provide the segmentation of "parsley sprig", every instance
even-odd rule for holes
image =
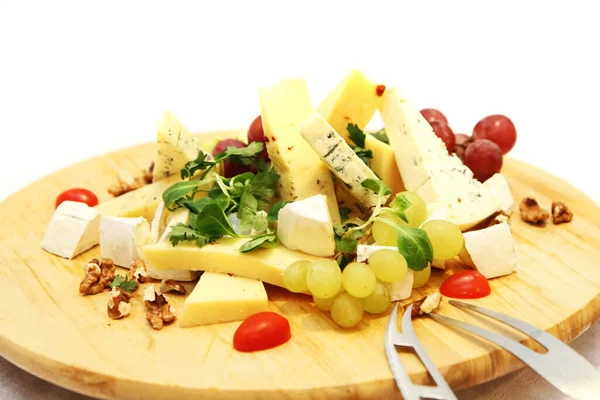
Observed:
[[[115,287],[118,287],[126,292],[130,293],[134,292],[137,288],[137,281],[134,279],[130,280],[124,275],[116,275],[113,281],[110,285],[111,289]]]
[[[347,127],[348,133],[349,131],[349,136],[354,145],[350,145],[350,146],[360,159],[368,166],[370,166],[370,161],[373,157],[372,151],[365,149],[365,145],[366,135],[356,124],[349,123]]]

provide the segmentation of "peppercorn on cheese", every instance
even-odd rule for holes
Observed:
[[[295,78],[282,81],[268,87],[264,87],[259,90],[262,120],[267,150],[275,170],[281,177],[278,184],[278,194],[281,199],[291,201],[304,199],[319,194],[327,195],[327,203],[333,223],[340,223],[340,217],[332,179],[329,169],[312,150],[310,146],[302,137],[300,133],[301,124],[312,114],[313,109],[305,79]]]

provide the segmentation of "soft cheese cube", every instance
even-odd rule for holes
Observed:
[[[186,298],[183,311],[180,320],[180,327],[188,327],[213,324],[236,321],[242,321],[256,313],[268,310],[268,299],[264,286],[261,281],[225,274],[209,272],[205,272],[190,295]]]
[[[115,265],[128,268],[137,260],[141,258],[140,253],[142,246],[150,243],[151,239],[150,225],[146,219],[140,217],[136,218],[106,217],[102,217],[100,224],[100,250],[103,257],[112,259]]]
[[[279,211],[277,230],[277,235],[282,244],[289,249],[294,250],[298,250],[312,255],[324,257],[333,256],[335,253],[335,244],[333,227],[327,204],[326,196],[322,195],[316,195],[309,198],[293,202],[288,204]]]
[[[403,300],[409,298],[412,293],[412,286],[414,282],[414,272],[409,268],[405,276],[401,281],[393,283],[391,286],[391,301]],[[375,252],[379,250],[388,249],[398,251],[398,248],[393,246],[367,245],[357,245],[357,262],[363,262],[368,261],[369,257]]]
[[[475,268],[488,279],[510,274],[517,269],[517,257],[515,244],[507,221],[483,229],[464,233],[465,247],[470,258],[461,257],[462,260]]]
[[[46,230],[44,238],[41,245],[46,251],[64,258],[71,259],[91,248],[99,243],[99,229],[101,216],[97,210],[81,202],[63,201],[55,211],[51,220]]]

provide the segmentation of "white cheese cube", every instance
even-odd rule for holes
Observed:
[[[335,245],[333,227],[326,196],[319,194],[303,200],[299,200],[288,204],[279,211],[277,230],[277,235],[282,244],[290,250],[298,250],[308,254],[324,257],[333,256],[335,253]]]
[[[166,227],[168,218],[169,216],[169,212],[165,206],[164,202],[161,201],[158,206],[155,213],[154,217],[151,223],[151,243],[157,243],[163,234]]]
[[[506,179],[502,173],[497,173],[484,182],[484,186],[488,187],[493,193],[499,201],[501,206],[501,210],[509,214],[514,204],[514,200],[512,195],[511,190]]]
[[[414,281],[414,272],[409,268],[405,276],[401,281],[393,283],[391,286],[391,301],[403,300],[409,298],[412,293],[412,288]],[[357,245],[357,262],[363,262],[368,261],[368,258],[375,252],[379,250],[388,249],[398,251],[398,248],[393,246],[365,245]]]
[[[100,248],[102,256],[113,260],[114,264],[125,268],[129,268],[137,260],[141,258],[140,253],[141,247],[151,242],[150,225],[147,220],[141,217],[135,218],[107,217],[102,217],[100,224]]]
[[[517,267],[517,257],[515,244],[509,226],[507,222],[503,222],[480,230],[464,233],[465,243],[465,247],[470,257],[475,268],[488,279],[509,274],[515,271]]]
[[[55,211],[51,220],[46,230],[44,238],[41,245],[46,251],[64,258],[71,259],[93,247],[99,243],[99,229],[101,217],[98,211],[81,202],[63,201]]]

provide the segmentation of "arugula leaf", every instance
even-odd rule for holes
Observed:
[[[246,232],[251,230],[253,225],[253,218],[257,216],[258,206],[258,202],[254,196],[247,191],[242,194],[240,199],[238,212],[237,215],[241,222],[240,226],[241,232]]]
[[[118,287],[123,290],[129,293],[131,293],[137,289],[137,281],[134,279],[130,280],[129,281],[125,275],[116,275],[113,281],[110,285],[111,288]]]
[[[403,195],[399,195],[394,198],[390,204],[390,208],[392,209],[394,213],[407,223],[410,223],[405,213],[405,211],[413,204]]]
[[[403,255],[407,262],[409,268],[415,271],[420,271],[426,268],[433,259],[433,250],[431,242],[427,234],[424,230],[417,228],[413,228],[406,226],[395,225],[398,238],[398,251]]]
[[[255,237],[251,239],[242,245],[239,250],[240,252],[245,253],[252,251],[258,248],[272,248],[278,246],[278,241],[277,237],[275,233],[270,232],[263,235]]]
[[[339,235],[336,233],[335,237],[335,241],[338,252],[347,253],[355,253],[358,242],[358,238],[359,240],[365,233],[361,230],[351,231],[350,235]]]
[[[366,179],[361,182],[361,186],[371,190],[372,191],[376,194],[380,194],[380,193],[384,196],[388,195],[392,193],[388,186],[381,180],[379,180],[368,178],[370,179]]]
[[[198,215],[196,222],[195,230],[199,233],[211,239],[215,239],[227,235],[234,237],[238,237],[231,224],[221,208],[216,202],[205,206]]]
[[[244,165],[251,165],[262,151],[264,147],[264,143],[256,141],[249,144],[248,146],[239,148],[237,147],[228,147],[224,152],[220,153],[215,156],[215,163],[219,163],[227,159],[228,161]]]
[[[198,157],[194,160],[187,162],[183,168],[180,173],[182,179],[191,178],[197,171],[205,169],[210,167],[213,165],[213,161],[206,162],[206,157],[207,159],[208,154],[201,151],[199,151]]]
[[[172,185],[164,191],[162,197],[166,207],[169,211],[173,211],[178,207],[173,207],[176,203],[179,207],[181,202],[189,195],[193,193],[199,187],[213,181],[211,178],[206,180],[194,180],[188,181],[178,182]]]
[[[173,246],[177,246],[180,242],[185,241],[194,241],[198,247],[202,247],[210,242],[210,238],[198,232],[189,226],[182,223],[179,223],[171,227],[171,232],[169,235],[169,239]]]
[[[355,124],[353,123],[349,123],[347,127],[348,133],[349,131],[349,136],[352,141],[356,146],[361,148],[364,149],[365,145],[366,134]]]
[[[349,217],[352,211],[350,208],[344,207],[340,207],[339,210],[340,215],[342,222],[345,222]]]
[[[194,213],[199,214],[207,204],[218,204],[223,210],[227,204],[227,198],[224,196],[220,196],[215,198],[208,197],[204,197],[199,199],[193,200],[188,200],[183,203],[184,206]]]
[[[276,203],[269,209],[267,217],[268,218],[268,222],[276,222],[278,219],[278,215],[280,210],[288,204],[292,203],[292,201],[280,201]]]
[[[380,141],[384,143],[389,144],[389,140],[384,127],[378,131],[374,133],[370,134]]]
[[[371,150],[367,150],[363,148],[359,147],[354,147],[353,149],[357,156],[368,166],[370,165],[370,161],[373,157],[372,151]]]

